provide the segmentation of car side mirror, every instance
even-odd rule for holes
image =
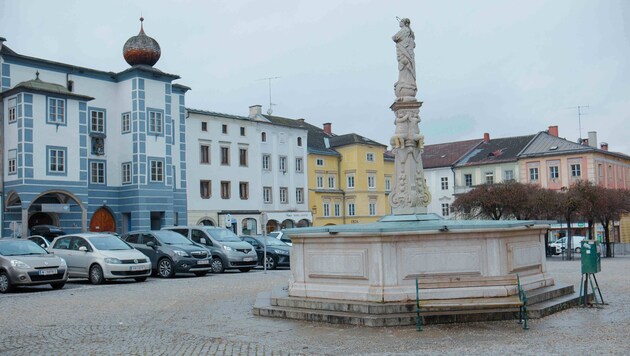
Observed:
[[[152,248],[155,248],[156,246],[155,242],[151,241],[150,241],[146,243],[146,245]]]
[[[41,244],[39,245],[43,248],[44,248],[48,247],[44,244]]]
[[[80,246],[78,250],[80,251],[87,252],[88,252],[88,251],[87,247],[83,246]]]

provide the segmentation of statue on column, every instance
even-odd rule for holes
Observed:
[[[415,47],[415,36],[410,27],[410,19],[404,18],[399,21],[400,30],[393,36],[393,40],[396,44],[397,59],[398,61],[399,76],[398,80],[395,84],[395,93],[398,101],[415,101],[415,97],[417,92],[416,78],[415,59],[414,51]]]
[[[432,199],[425,181],[421,154],[422,155],[424,147],[424,138],[419,129],[420,116],[419,110],[423,103],[416,100],[417,89],[416,78],[415,57],[414,53],[415,45],[415,36],[410,27],[410,22],[408,18],[399,19],[400,30],[393,36],[393,40],[396,44],[396,50],[399,73],[398,80],[395,84],[395,90],[396,100],[391,108],[395,113],[395,132],[390,141],[395,157],[395,174],[394,185],[389,197],[390,203],[394,215],[415,214],[426,214],[428,205]]]

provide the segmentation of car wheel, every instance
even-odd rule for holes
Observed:
[[[97,285],[103,283],[104,279],[102,268],[98,265],[94,265],[90,268],[89,273],[89,280],[92,284]]]
[[[221,259],[218,257],[214,257],[211,265],[213,273],[223,273],[224,271],[224,266]]]
[[[134,279],[138,282],[142,282],[146,281],[147,277],[137,277]]]
[[[194,272],[195,275],[199,277],[205,276],[208,272],[206,271],[197,271],[199,272]]]
[[[168,278],[173,277],[174,273],[174,271],[172,263],[169,259],[165,258],[162,258],[158,263],[158,275],[163,278]]]
[[[248,272],[252,269],[250,268],[240,268],[238,269],[242,272]]]
[[[265,261],[266,269],[274,269],[277,267],[276,260],[271,256],[267,256]]]
[[[60,289],[64,287],[65,286],[65,282],[61,282],[57,283],[52,283],[50,284],[52,288],[56,290],[56,289]]]
[[[8,274],[5,272],[0,272],[0,293],[7,293],[12,291],[13,287],[9,278]]]

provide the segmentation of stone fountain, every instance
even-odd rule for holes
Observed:
[[[424,299],[483,304],[515,295],[514,275],[519,274],[521,286],[527,291],[537,291],[540,300],[574,292],[572,287],[555,287],[553,278],[547,274],[544,239],[549,223],[537,221],[446,220],[426,212],[431,197],[425,182],[422,161],[424,139],[419,130],[421,102],[416,99],[415,36],[410,27],[410,20],[405,18],[399,21],[400,29],[393,37],[396,47],[399,75],[394,87],[396,98],[391,107],[395,117],[395,132],[391,139],[395,160],[395,178],[390,200],[393,214],[375,223],[303,228],[284,230],[292,238],[291,275],[288,286],[260,296],[254,309],[254,314],[279,317],[374,326],[415,324],[416,279],[422,279],[418,297]],[[476,318],[448,318],[441,321],[478,320],[504,318],[495,312],[478,313]]]

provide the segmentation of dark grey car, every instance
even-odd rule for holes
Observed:
[[[10,292],[16,286],[21,286],[49,284],[55,289],[63,288],[68,278],[68,273],[66,261],[62,258],[51,254],[36,243],[30,240],[14,239],[0,239],[0,293]]]
[[[193,273],[198,276],[206,275],[211,269],[211,259],[207,250],[203,247],[198,245],[179,234],[172,231],[161,230],[151,231],[147,230],[145,231],[133,231],[125,234],[121,238],[132,246],[140,251],[148,257],[151,261],[152,267],[158,276],[165,278],[171,277],[178,273]]]

